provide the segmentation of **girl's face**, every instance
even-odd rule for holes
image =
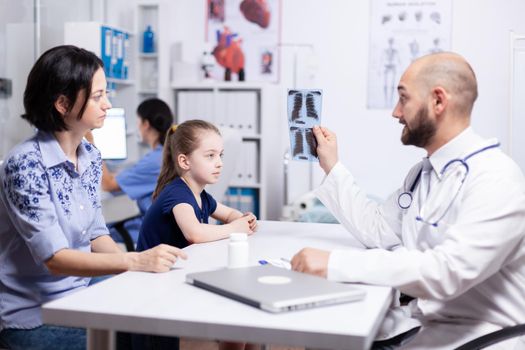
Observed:
[[[215,132],[206,130],[206,131],[199,131],[199,146],[187,157],[188,173],[198,184],[203,185],[216,183],[220,176],[223,164],[222,157],[224,149],[222,137]]]
[[[82,118],[77,121],[77,117],[80,112],[84,99],[84,92],[80,92],[76,102],[71,112],[66,118],[66,123],[71,130],[77,131],[83,133],[95,128],[99,128],[103,126],[106,114],[106,110],[111,108],[111,104],[108,99],[106,88],[107,84],[104,72],[102,68],[99,68],[95,73],[93,77],[90,96],[87,97],[88,100]]]

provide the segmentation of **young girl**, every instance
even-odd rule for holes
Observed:
[[[179,248],[183,248],[193,243],[207,242],[225,238],[232,232],[244,232],[250,234],[254,233],[257,227],[257,220],[253,213],[243,213],[217,202],[204,189],[207,184],[212,184],[218,181],[222,167],[223,142],[219,130],[213,125],[203,120],[191,120],[171,128],[168,132],[164,147],[163,164],[156,188],[153,194],[153,204],[145,215],[138,242],[137,250],[141,251],[162,243],[171,245]],[[209,216],[221,221],[225,225],[208,225]]]
[[[252,235],[257,227],[257,220],[254,214],[240,212],[215,201],[213,197],[204,190],[205,186],[218,181],[222,167],[223,142],[219,131],[214,125],[202,120],[190,120],[169,129],[164,145],[163,162],[156,189],[153,194],[153,203],[145,215],[139,236],[137,250],[142,251],[162,243],[182,248],[194,243],[207,242],[227,238],[231,232],[244,232]],[[144,348],[146,344],[166,344],[162,349],[178,345],[178,338],[132,335],[132,342],[135,347]],[[224,342],[220,344],[220,349],[243,349],[245,344]],[[209,225],[207,220],[210,216],[224,223],[224,225]],[[246,348],[254,349],[251,344]]]

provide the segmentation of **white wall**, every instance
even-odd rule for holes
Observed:
[[[402,146],[399,140],[401,127],[391,116],[391,110],[367,110],[366,105],[369,15],[370,5],[368,0],[282,0],[282,43],[308,43],[314,45],[319,58],[319,70],[312,86],[324,90],[322,121],[324,125],[338,132],[340,158],[354,174],[360,184],[372,195],[384,198],[400,184],[408,169],[424,155],[423,151],[410,147]],[[525,1],[519,0],[498,1],[494,0],[481,0],[474,2],[466,0],[453,0],[452,50],[464,55],[470,62],[477,74],[479,86],[479,98],[473,113],[473,125],[481,135],[488,137],[497,137],[505,150],[508,143],[508,118],[509,30],[525,34]],[[197,58],[200,54],[202,40],[204,36],[205,1],[175,0],[172,26],[175,39],[184,41],[185,56]],[[291,64],[291,49],[283,48],[282,83],[283,91],[292,85],[293,68]],[[281,157],[289,141],[281,140],[272,152],[276,157]],[[272,197],[282,198],[282,186],[275,182]],[[285,97],[276,103],[282,104],[282,114],[274,117],[285,120]],[[315,184],[322,180],[322,172],[315,168]],[[308,186],[306,179],[302,185],[306,192]],[[299,166],[302,172],[308,171],[304,166]],[[299,192],[296,188],[291,200]],[[285,138],[287,133],[278,133]]]
[[[28,75],[35,61],[34,38],[35,29],[34,20],[34,5],[32,0],[17,1],[7,0],[0,0],[0,76],[12,79],[12,96],[4,100],[0,99],[0,159],[4,156],[11,147],[25,139],[34,133],[34,129],[30,127],[28,123],[19,117],[24,112],[23,103],[23,95]],[[90,0],[75,1],[75,7],[67,6],[69,0],[63,0],[59,3],[55,0],[41,0],[40,5],[40,38],[39,42],[40,52],[36,53],[36,57],[51,47],[64,43],[63,24],[66,21],[73,21],[90,20]]]
[[[34,53],[33,46],[28,39],[33,37],[33,20],[32,1],[27,0],[23,1],[16,1],[0,0],[0,77],[7,78],[12,80],[12,95],[7,98],[0,98],[0,160],[6,154],[13,144],[19,142],[30,130],[25,124],[22,128],[19,123],[24,123],[20,117],[23,111],[22,104],[22,97],[28,73],[34,58]],[[23,34],[25,40],[19,40]]]
[[[370,110],[366,108],[369,14],[369,0],[282,0],[282,43],[306,43],[314,46],[319,60],[319,68],[316,76],[312,81],[299,74],[297,87],[314,87],[324,89],[322,124],[338,132],[340,158],[352,171],[360,184],[374,196],[385,197],[400,184],[407,170],[423,155],[423,151],[410,147],[402,146],[399,140],[401,127],[391,116],[391,110]],[[452,50],[464,55],[470,62],[477,74],[480,94],[473,113],[473,125],[481,135],[499,138],[505,150],[508,145],[509,82],[509,30],[525,34],[525,22],[522,17],[525,12],[525,0],[479,0],[475,2],[464,0],[452,0],[453,5]],[[175,42],[183,42],[183,58],[187,61],[198,62],[204,46],[205,28],[205,0],[161,0],[169,9],[161,18],[163,42],[167,53]],[[278,206],[282,200],[282,155],[288,144],[286,129],[286,105],[285,90],[293,85],[293,49],[284,47],[282,51],[281,79],[282,97],[274,102],[280,106],[281,113],[276,115],[271,125],[282,125],[282,131],[273,130],[266,136],[272,140],[271,163],[268,168],[272,170],[270,185],[269,218],[276,219],[280,210]],[[125,25],[130,21],[133,3],[121,0],[107,0],[108,24]],[[291,199],[308,189],[308,181],[293,175],[297,180]],[[304,65],[308,50],[298,50],[300,66]],[[295,171],[301,175],[309,170],[302,165],[295,164]],[[315,185],[322,179],[322,173],[315,167]],[[280,135],[281,139],[275,142],[275,135]],[[165,72],[161,79],[168,79]],[[169,68],[163,67],[164,72]]]

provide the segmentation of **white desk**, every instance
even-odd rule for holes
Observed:
[[[162,274],[127,272],[69,296],[46,304],[43,308],[44,323],[67,326],[90,328],[88,348],[100,348],[106,345],[110,332],[116,330],[164,335],[227,340],[243,340],[248,342],[336,349],[366,349],[370,346],[392,298],[392,291],[389,287],[361,286],[368,294],[363,301],[279,314],[272,314],[184,283],[186,273],[227,266],[227,240],[209,243],[192,245],[186,248],[189,259],[172,271]],[[249,238],[250,248],[250,258],[255,265],[259,259],[289,257],[306,245],[329,249],[337,247],[359,245],[340,225],[262,221],[258,232]]]

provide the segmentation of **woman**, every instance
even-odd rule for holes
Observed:
[[[174,247],[162,245],[140,253],[123,253],[109,236],[101,211],[99,191],[102,169],[100,153],[83,138],[87,131],[103,126],[106,110],[111,107],[106,94],[106,83],[102,61],[91,52],[72,46],[59,46],[46,51],[36,62],[29,75],[24,96],[25,115],[21,116],[39,130],[33,137],[13,148],[0,169],[1,184],[0,189],[0,300],[0,348],[21,349],[85,349],[85,330],[42,325],[41,304],[87,287],[90,277],[118,273],[128,270],[167,272],[178,258],[185,258],[185,253]]]
[[[153,98],[145,101],[140,104],[137,109],[137,126],[141,141],[149,146],[151,150],[133,166],[124,170],[117,174],[110,171],[103,162],[102,187],[103,190],[111,192],[122,191],[127,194],[130,198],[136,200],[142,214],[144,214],[151,204],[151,199],[160,171],[162,160],[162,147],[167,133],[173,122],[173,117],[169,106],[163,101],[157,98]]]
[[[131,244],[137,242],[139,230],[142,222],[142,217],[150,206],[152,201],[152,196],[160,171],[162,160],[162,147],[167,133],[173,122],[173,115],[168,105],[163,100],[152,98],[142,102],[137,109],[137,127],[141,141],[152,149],[134,165],[116,174],[108,169],[107,165],[103,161],[102,184],[102,190],[110,192],[123,192],[132,199],[136,201],[141,213],[141,217],[131,218],[122,223],[123,227],[133,242],[128,243],[128,249],[134,250]],[[109,223],[111,237],[118,242],[124,242],[123,238],[113,223]],[[86,139],[93,144],[93,138],[91,132],[87,132]]]

